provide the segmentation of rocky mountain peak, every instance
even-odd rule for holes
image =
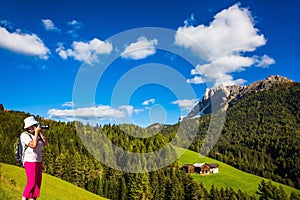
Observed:
[[[249,86],[245,87],[245,91],[243,92],[257,91],[255,92],[262,91],[270,89],[273,85],[277,84],[281,84],[286,83],[293,82],[292,80],[282,76],[278,75],[273,75],[268,77],[264,80],[258,81],[248,85]]]
[[[266,80],[273,82],[287,83],[288,82],[294,82],[294,81],[283,76],[277,75],[272,75],[266,78]]]
[[[272,75],[263,80],[257,81],[246,86],[241,86],[235,85],[227,86],[221,85],[217,87],[211,89],[207,88],[204,94],[202,99],[191,111],[186,117],[181,117],[181,120],[197,117],[203,116],[210,113],[215,112],[222,110],[227,110],[228,106],[231,101],[237,98],[242,98],[242,96],[250,92],[259,92],[270,89],[273,85],[293,82],[293,80],[287,78],[279,75]]]
[[[222,84],[222,85],[217,86],[219,87],[213,88],[211,89],[207,88],[203,96],[203,100],[206,100],[212,97],[217,91],[221,91],[227,96],[229,96],[230,92],[227,87]]]

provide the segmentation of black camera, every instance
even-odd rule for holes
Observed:
[[[49,125],[41,125],[39,126],[43,129],[49,130]]]

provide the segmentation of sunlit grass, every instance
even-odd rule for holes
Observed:
[[[38,200],[64,200],[68,199],[77,200],[96,200],[107,199],[94,194],[76,186],[72,184],[57,178],[43,173],[43,179],[41,192],[41,196]],[[0,167],[1,173],[2,178],[0,186],[0,196],[5,194],[6,200],[9,199],[13,200],[17,199],[21,199],[23,190],[26,182],[26,178],[24,168],[19,167],[2,163],[0,163]]]
[[[224,163],[221,162],[214,159],[203,156],[198,153],[192,151],[181,149],[176,149],[179,154],[182,154],[178,161],[179,165],[181,166],[185,164],[204,163],[217,163],[219,166],[219,174],[211,174],[208,176],[203,176],[195,173],[191,175],[198,183],[202,182],[205,188],[210,189],[212,185],[218,188],[224,187],[222,188],[230,187],[236,190],[240,189],[250,195],[255,195],[255,193],[258,189],[258,186],[263,179],[269,181],[261,177],[244,172]],[[280,184],[289,195],[293,191],[300,193],[300,190],[275,182],[272,183],[279,188]]]

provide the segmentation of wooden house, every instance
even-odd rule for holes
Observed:
[[[214,164],[200,163],[196,163],[192,164],[187,164],[183,165],[182,169],[187,173],[189,174],[194,173],[199,173],[201,175],[209,175],[211,173],[219,173],[218,168],[218,164]]]
[[[201,169],[200,174],[203,175],[209,175],[210,171],[210,166],[209,165],[205,163],[206,164],[204,164],[199,168]]]
[[[210,172],[213,173],[218,173],[219,172],[218,169],[218,164],[209,164],[210,168]]]
[[[193,169],[195,169],[194,165],[190,164],[185,164],[185,166],[184,164],[182,168],[185,170],[186,173],[190,174],[195,172],[195,170]]]
[[[194,164],[193,164],[195,169],[195,173],[199,173],[200,175],[201,171],[201,166],[205,163],[196,163]]]
[[[205,163],[195,163],[194,166],[195,169],[194,170],[195,172],[200,174],[203,175],[209,175],[210,171],[210,167],[209,164]]]

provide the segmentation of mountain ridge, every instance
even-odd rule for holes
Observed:
[[[230,105],[230,101],[241,98],[246,94],[252,92],[260,92],[268,90],[274,86],[274,85],[288,83],[293,83],[294,81],[283,76],[277,75],[271,75],[266,78],[267,79],[256,81],[246,86],[232,85],[228,86],[220,85],[214,88],[207,88],[201,100],[194,107],[187,116],[180,118],[180,121],[190,119],[190,118],[201,117],[215,112],[222,111],[226,111]]]

